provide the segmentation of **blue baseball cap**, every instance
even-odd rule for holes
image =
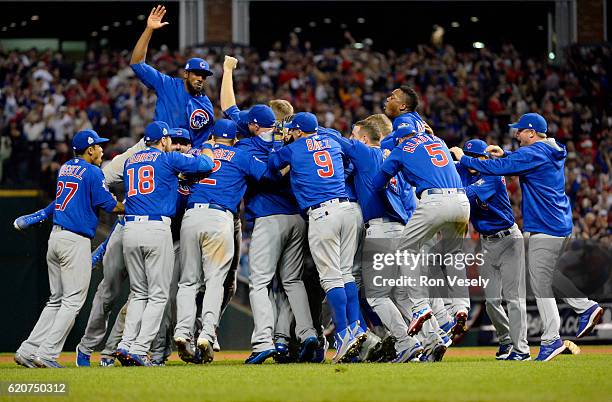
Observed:
[[[209,76],[213,75],[213,73],[210,69],[209,65],[204,59],[200,58],[192,58],[187,61],[187,63],[185,66],[185,71],[199,71],[203,72],[205,76]]]
[[[219,137],[229,139],[235,139],[237,130],[237,126],[232,120],[224,119],[220,119],[215,121],[212,131],[211,135],[215,137]]]
[[[470,156],[489,156],[486,151],[487,145],[484,141],[477,139],[473,139],[468,141],[464,144],[463,149],[464,153]]]
[[[109,139],[100,137],[94,130],[88,129],[77,132],[74,136],[72,140],[72,144],[73,150],[78,151],[82,151],[93,145],[98,144],[104,143],[109,141]]]
[[[174,139],[183,139],[188,141],[191,142],[191,139],[190,134],[186,129],[182,128],[173,128],[171,129],[170,130],[170,137]]]
[[[416,126],[413,121],[409,120],[404,120],[406,121],[402,121],[402,122],[392,134],[395,139],[397,140],[413,134],[417,132],[417,130]]]
[[[257,124],[261,127],[268,128],[274,127],[275,121],[276,123],[276,118],[271,108],[266,105],[259,104],[254,106],[248,111],[247,120],[248,123],[253,123]]]
[[[284,126],[285,128],[290,129],[299,129],[304,132],[309,133],[316,132],[318,128],[318,122],[316,117],[314,114],[307,112],[301,112],[294,115],[293,119]]]
[[[159,140],[165,136],[171,136],[170,128],[166,122],[160,121],[154,121],[147,125],[145,129],[145,142],[154,142]]]
[[[547,133],[547,123],[545,119],[540,114],[536,113],[528,113],[521,116],[518,122],[513,123],[508,125],[510,128],[521,129],[532,129],[539,133]]]

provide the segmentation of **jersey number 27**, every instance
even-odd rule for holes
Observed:
[[[154,175],[154,167],[146,165],[148,166],[142,166],[138,169],[136,178],[135,172],[135,168],[131,168],[127,170],[128,182],[128,188],[127,197],[134,196],[138,194],[148,194],[153,192],[155,188]]]

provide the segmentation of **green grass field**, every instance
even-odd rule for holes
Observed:
[[[250,366],[244,365],[236,353],[219,353],[214,364],[202,366],[186,365],[173,359],[168,366],[155,368],[124,367],[106,368],[76,368],[71,360],[74,354],[65,354],[66,369],[61,370],[21,368],[12,363],[12,354],[0,355],[0,380],[6,389],[6,382],[67,382],[69,395],[48,397],[38,396],[0,396],[0,401],[102,401],[106,402],[179,401],[449,401],[610,401],[612,390],[610,375],[612,352],[611,347],[585,347],[580,355],[561,355],[549,363],[526,362],[495,362],[493,348],[457,348],[449,350],[444,362],[433,364],[347,364],[340,365],[322,364],[302,364]],[[97,363],[97,355],[91,359]]]

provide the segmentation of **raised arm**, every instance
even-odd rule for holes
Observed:
[[[223,74],[221,86],[220,102],[222,111],[226,112],[225,111],[231,107],[236,105],[235,96],[233,86],[233,70],[236,68],[238,61],[236,58],[226,55],[223,66]]]
[[[164,6],[159,5],[153,8],[147,20],[147,25],[144,31],[140,37],[132,53],[130,64],[136,64],[145,62],[148,45],[153,33],[153,31],[169,24],[168,22],[162,22],[162,19],[167,11]]]

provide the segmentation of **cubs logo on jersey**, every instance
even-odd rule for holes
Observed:
[[[190,129],[197,130],[201,129],[209,123],[210,119],[209,115],[205,110],[201,109],[195,109],[191,114],[189,119],[190,123]]]

